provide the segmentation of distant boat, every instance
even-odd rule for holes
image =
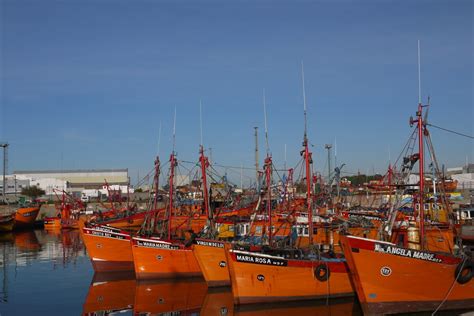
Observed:
[[[40,206],[34,206],[30,207],[21,207],[15,211],[15,228],[22,228],[33,227],[40,210]]]
[[[0,232],[9,232],[13,230],[15,222],[15,216],[14,214],[10,214],[8,215],[1,215],[0,218]]]

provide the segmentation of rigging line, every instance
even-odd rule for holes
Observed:
[[[410,142],[411,142],[414,135],[417,131],[417,129],[413,129],[413,130],[407,142],[403,148],[399,155],[395,161],[393,165],[395,166],[399,163],[398,162],[403,155],[407,150],[409,146]]]
[[[448,132],[461,136],[472,139],[474,139],[474,137],[469,135],[458,132],[451,130],[438,126],[434,125],[430,123],[426,123],[426,125],[443,130],[444,131]]]

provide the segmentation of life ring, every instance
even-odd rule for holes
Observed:
[[[200,214],[196,212],[195,214],[194,212],[193,218],[195,219],[199,219],[200,218]]]
[[[466,259],[457,265],[454,276],[459,284],[464,284],[468,282],[473,278],[474,266],[474,262],[470,261],[466,261],[468,260]]]
[[[314,272],[315,278],[322,282],[324,282],[328,280],[330,276],[330,272],[329,267],[325,264],[320,264],[315,268]]]

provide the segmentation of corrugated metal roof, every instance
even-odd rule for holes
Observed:
[[[58,173],[89,173],[110,172],[128,172],[128,168],[124,168],[126,169],[83,169],[71,170],[73,169],[65,170],[24,170],[14,171],[13,174],[37,174]]]

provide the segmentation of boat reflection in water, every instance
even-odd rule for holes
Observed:
[[[343,298],[324,300],[305,301],[268,304],[262,304],[242,305],[237,307],[233,315],[246,316],[264,316],[309,315],[363,315],[363,314],[358,304],[356,303],[355,298]]]
[[[89,289],[83,308],[83,315],[106,315],[118,312],[122,313],[127,312],[132,312],[135,298],[136,285],[135,274],[133,272],[122,272],[100,273],[95,274],[91,283]]]
[[[111,314],[146,315],[194,315],[229,316],[233,315],[248,316],[311,315],[362,315],[362,311],[354,298],[340,299],[318,300],[302,302],[262,304],[253,304],[242,306],[234,306],[232,292],[230,287],[207,288],[206,282],[201,278],[154,280],[135,280],[134,272],[112,272],[110,273],[96,273],[93,278],[83,307],[83,315],[107,315]]]
[[[203,278],[188,278],[186,279],[150,280],[144,280],[137,281],[135,300],[134,312],[141,315],[170,313],[173,314],[199,314],[202,305],[207,292],[207,285]]]
[[[363,315],[359,305],[354,298],[346,298],[323,300],[319,300],[292,302],[257,304],[253,304],[234,306],[232,291],[230,287],[220,288],[209,289],[201,309],[200,315],[217,315],[221,316],[225,315],[246,316],[270,316],[303,315]]]
[[[217,315],[221,316],[226,315],[234,315],[234,307],[232,291],[230,287],[217,287],[215,288],[209,288],[201,308],[200,315]]]

